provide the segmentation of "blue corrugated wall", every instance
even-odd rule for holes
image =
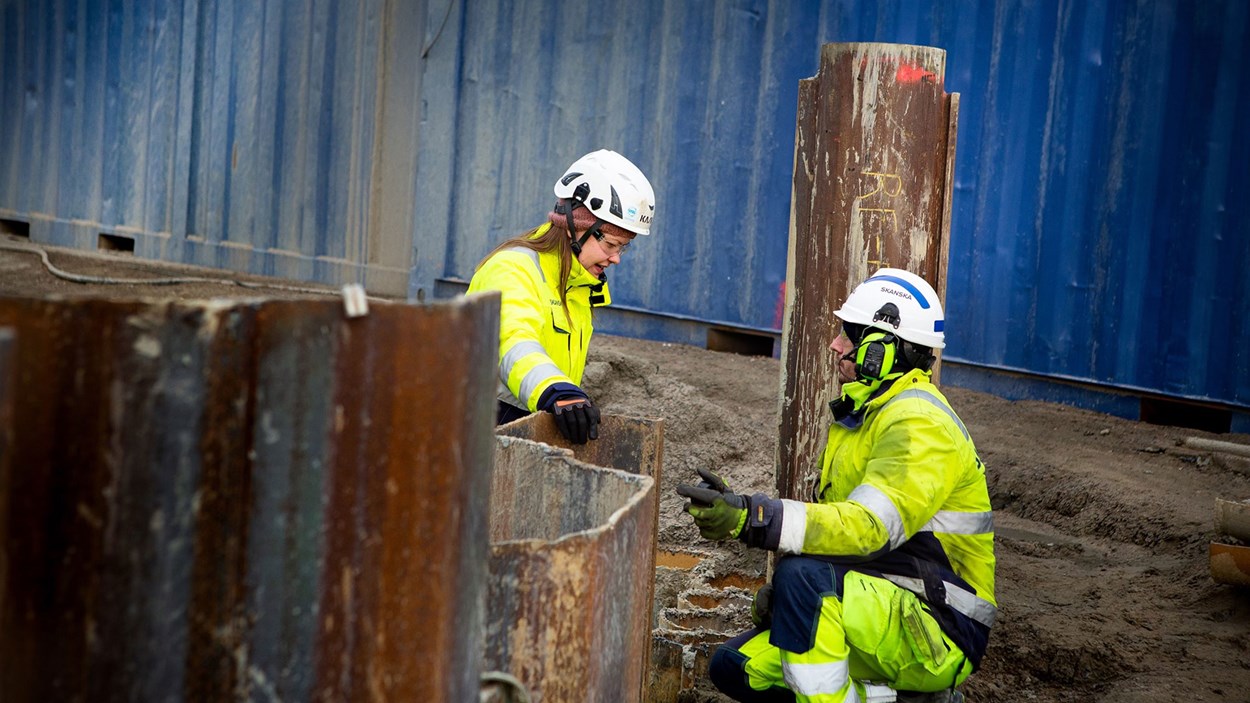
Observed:
[[[950,248],[948,360],[976,367],[1250,406],[1250,226],[1244,212],[1250,199],[1250,89],[1250,18],[1243,0],[1142,0],[955,2],[646,2],[597,8],[553,1],[469,3],[460,17],[462,43],[454,91],[456,168],[452,174],[450,236],[439,275],[466,279],[492,243],[541,221],[551,202],[550,185],[563,165],[585,151],[605,144],[628,154],[651,176],[659,191],[655,236],[635,247],[612,279],[615,300],[625,306],[764,330],[779,330],[798,80],[814,75],[821,43],[875,41],[939,46],[947,51],[946,90],[962,94]],[[665,321],[621,326],[626,333],[664,337]]]
[[[615,302],[642,315],[604,319],[603,330],[674,339],[685,322],[718,323],[775,334],[781,323],[798,80],[815,75],[820,44],[869,41],[931,45],[947,50],[946,89],[962,94],[950,247],[948,360],[965,366],[1250,407],[1250,136],[1250,4],[1242,0],[909,0],[798,2],[771,0],[580,3],[551,0],[299,1],[0,0],[0,218],[31,221],[32,239],[92,248],[94,230],[133,235],[138,255],[329,281],[398,273],[414,297],[454,289],[495,242],[543,221],[556,174],[582,152],[608,145],[630,156],[651,176],[659,195],[655,236],[635,247],[612,277]]]
[[[399,280],[392,288],[402,292],[410,270],[411,222],[380,237],[372,221],[388,208],[411,210],[415,146],[402,136],[403,120],[386,120],[383,88],[404,81],[420,83],[414,48],[408,60],[385,64],[384,0],[309,0],[302,2],[231,0],[6,0],[0,4],[0,78],[0,217],[30,221],[32,240],[95,249],[99,233],[133,239],[136,255],[299,278]],[[382,176],[395,152],[380,149],[386,129],[391,143],[408,147],[407,185]],[[420,25],[397,11],[390,13],[396,24]]]
[[[963,94],[950,264],[951,357],[1034,372],[1250,405],[1250,224],[1246,210],[1250,192],[1250,102],[1244,84],[1250,77],[1250,4],[1236,0],[1225,2],[1134,2],[1002,3],[977,18],[976,49],[964,56],[952,42],[947,87]]]

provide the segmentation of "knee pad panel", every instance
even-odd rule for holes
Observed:
[[[815,642],[816,628],[818,623],[824,598],[828,596],[841,597],[841,586],[835,568],[827,562],[800,557],[785,557],[778,562],[773,578],[773,615],[770,643],[784,650],[799,653],[810,651]]]

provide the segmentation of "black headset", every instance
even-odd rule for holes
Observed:
[[[893,371],[898,347],[898,339],[893,333],[874,331],[865,336],[861,343],[856,349],[855,357],[856,371],[860,377],[876,381],[882,380]]]
[[[861,339],[856,340],[856,346],[852,353],[843,358],[854,358],[857,376],[874,381],[883,380],[893,372],[900,353],[905,361],[914,367],[919,366],[912,361],[924,361],[913,357],[921,356],[912,345],[902,340],[893,333],[875,328],[865,329]],[[896,329],[900,326],[900,313],[895,303],[886,303],[876,313],[873,318],[873,323],[884,322]]]
[[[895,370],[897,360],[901,357],[908,367],[929,370],[936,358],[928,348],[902,339],[893,333],[861,325],[843,322],[843,328],[849,331],[855,329],[862,338],[851,340],[857,346],[842,359],[855,361],[857,376],[875,381],[884,379]],[[901,323],[897,305],[887,302],[874,314],[873,323],[884,322],[897,329]]]

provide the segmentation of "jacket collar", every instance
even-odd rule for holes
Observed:
[[[610,297],[607,283],[590,274],[574,255],[571,260],[570,270],[566,290],[570,290],[583,286],[592,288],[592,306],[596,307],[610,304]],[[559,256],[554,252],[548,252],[548,255],[541,256],[540,260],[544,275],[552,289],[556,289],[559,278]],[[549,222],[540,226],[535,230],[534,237],[540,237],[551,228],[553,224]]]
[[[830,402],[830,408],[834,414],[834,421],[848,429],[856,429],[861,426],[866,418],[896,396],[917,383],[931,381],[931,371],[913,369],[898,377],[885,382],[873,397],[866,401],[858,412],[853,412],[853,404],[844,396]]]

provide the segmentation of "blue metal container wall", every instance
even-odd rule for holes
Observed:
[[[1244,83],[1250,55],[1250,19],[1245,2],[1006,3],[977,19],[977,34],[991,40],[949,63],[962,69],[948,75],[948,89],[963,91],[948,300],[951,320],[950,358],[1133,389],[1250,405],[1250,325],[1243,319],[1250,308],[1250,232],[1245,215],[1250,191],[1250,140],[1244,132],[1250,116]]]
[[[381,286],[404,291],[410,267],[415,118],[393,118],[396,95],[382,95],[385,89],[420,81],[409,38],[387,44],[384,23],[390,20],[393,32],[419,30],[423,5],[382,0],[309,0],[302,2],[223,0],[59,0],[11,0],[0,5],[0,89],[9,99],[0,115],[0,215],[30,222],[32,240],[95,249],[98,232],[131,238],[137,255],[260,273],[332,281],[376,278]],[[399,232],[387,218],[390,210],[410,214]],[[407,161],[402,178],[383,178]]]
[[[0,94],[7,96],[0,118],[0,206],[10,211],[148,230],[169,231],[169,176],[173,168],[182,24],[181,7],[159,3],[141,9],[67,0],[63,2],[5,2],[0,13]]]
[[[805,24],[785,3],[622,3],[601,8],[557,2],[469,3],[463,15],[463,42],[455,132],[456,167],[452,174],[450,232],[443,273],[466,280],[482,256],[497,242],[543,222],[555,199],[551,188],[565,166],[583,153],[603,146],[620,151],[640,166],[657,187],[656,233],[632,248],[625,265],[610,273],[615,304],[778,330],[788,231],[789,189],[798,76],[805,71],[760,71],[761,60],[815,67],[815,33],[803,42],[792,42],[784,34]],[[427,69],[426,87],[436,83]]]
[[[419,244],[414,289],[429,284],[430,275],[466,280],[494,243],[540,223],[552,203],[551,184],[564,166],[583,152],[606,145],[628,155],[653,179],[659,200],[654,235],[633,248],[620,268],[610,272],[615,302],[676,319],[722,322],[765,331],[778,331],[786,252],[797,82],[814,74],[821,43],[867,41],[931,45],[947,50],[946,90],[962,94],[950,248],[948,361],[1250,407],[1250,240],[1245,209],[1250,198],[1250,106],[1243,85],[1250,60],[1250,20],[1242,0],[1149,0],[953,2],[890,0],[879,2],[641,2],[598,8],[549,0],[518,2],[476,2],[451,14],[459,23],[459,47],[445,46],[444,64],[426,66],[426,87],[454,106],[436,120],[453,136],[455,167],[421,156],[449,184],[428,207],[444,211],[449,236],[424,269]],[[660,318],[628,333],[663,338],[667,322]],[[454,88],[435,88],[436,77],[455,73]]]

